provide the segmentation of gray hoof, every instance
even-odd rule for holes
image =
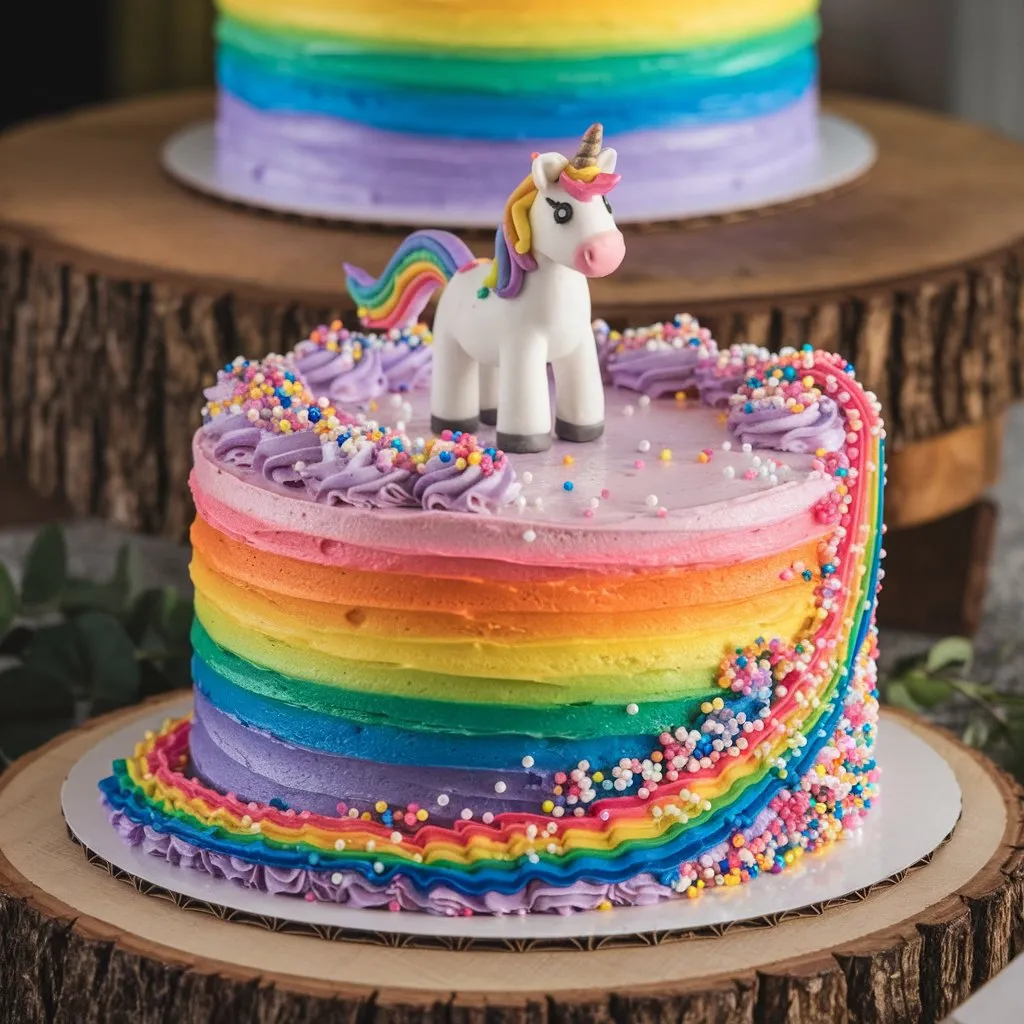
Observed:
[[[479,422],[478,418],[474,417],[460,420],[456,419],[450,419],[438,416],[432,414],[430,422],[432,433],[439,434],[446,429],[468,433],[474,432],[478,428]]]
[[[523,435],[503,433],[499,431],[496,438],[497,447],[507,453],[517,453],[521,454],[545,451],[551,447],[552,439],[550,433],[542,433]]]
[[[583,443],[595,440],[604,433],[604,422],[588,425],[579,425],[570,423],[561,419],[556,419],[555,430],[557,436],[563,440],[576,443]]]
[[[480,411],[480,419],[482,423],[491,426],[495,426],[497,423],[497,409],[484,409]]]

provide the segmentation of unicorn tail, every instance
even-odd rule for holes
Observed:
[[[459,238],[450,233],[437,230],[422,230],[409,235],[403,240],[383,271],[376,279],[358,267],[344,263],[348,291],[358,307],[360,320],[364,327],[384,329],[407,326],[414,323],[434,292],[444,287],[459,270],[475,261],[473,254]]]

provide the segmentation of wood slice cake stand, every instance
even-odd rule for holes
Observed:
[[[339,942],[232,922],[153,898],[91,865],[66,834],[59,803],[60,786],[71,765],[97,741],[154,709],[117,712],[60,738],[19,762],[0,781],[0,1021],[21,1024],[49,1021],[199,1024],[206,1021],[325,1022],[504,1024],[695,1022],[702,1024],[830,1024],[938,1021],[1024,948],[1024,808],[1021,789],[985,759],[942,732],[904,715],[903,721],[949,762],[961,787],[964,810],[950,841],[896,883],[829,904],[816,916],[782,914],[772,927],[722,929],[722,933],[643,947],[616,944],[590,950],[459,951]]]

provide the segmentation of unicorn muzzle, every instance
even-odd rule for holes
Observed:
[[[596,235],[588,239],[577,248],[574,258],[574,268],[588,277],[595,278],[607,276],[615,271],[620,266],[625,254],[625,242],[622,233],[617,230],[609,230]]]

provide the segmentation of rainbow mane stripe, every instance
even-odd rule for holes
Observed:
[[[448,232],[433,230],[416,231],[404,239],[378,278],[374,278],[362,269],[345,263],[347,289],[357,305],[361,321],[366,328],[387,329],[407,326],[414,323],[434,292],[444,287],[458,271],[475,262],[475,257],[462,240]]]

